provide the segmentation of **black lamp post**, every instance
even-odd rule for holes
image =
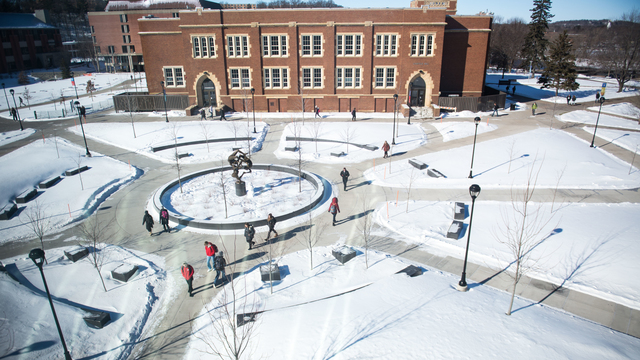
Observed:
[[[132,81],[133,80],[136,92],[137,94],[137,82],[133,75],[131,77]]]
[[[472,172],[473,166],[473,162],[474,158],[475,148],[477,133],[478,124],[480,123],[481,119],[480,117],[475,117],[474,120],[475,126],[474,141],[472,153],[471,166],[469,177],[469,178],[473,178]]]
[[[592,140],[590,147],[594,148],[594,143],[597,129],[602,105],[605,101],[605,99],[604,97],[600,97],[599,100],[600,105],[599,106],[599,110],[596,123]]]
[[[86,155],[87,157],[91,157],[91,153],[89,151],[86,140],[85,133],[83,127],[82,117],[83,113],[82,109],[80,105],[79,101],[75,101],[74,103],[76,107],[77,112],[79,116],[79,122],[80,122],[86,151]]]
[[[396,119],[396,104],[398,96],[399,95],[395,94],[393,95],[394,101],[394,114],[393,131],[392,144],[395,145],[395,141]]]
[[[472,205],[470,215],[469,226],[467,232],[468,237],[467,238],[467,243],[465,252],[465,256],[463,266],[463,270],[460,281],[459,281],[457,289],[460,291],[467,291],[466,273],[466,269],[470,238],[471,229],[475,202],[476,199],[480,193],[481,189],[479,185],[475,184],[470,186],[469,190],[472,200]]]
[[[407,101],[409,109],[409,115],[407,124],[410,125],[411,113],[411,103],[410,103],[412,87],[412,83],[410,83],[409,86],[409,96],[407,98],[408,101]]]
[[[76,97],[77,101],[79,99],[78,95],[77,88],[74,75],[74,72],[71,72],[72,79],[72,83],[73,83],[75,89]]]
[[[29,256],[38,268],[41,274],[52,312],[57,328],[59,335],[64,351],[64,355],[66,360],[70,360],[72,359],[66,345],[61,329],[55,310],[48,287],[44,274],[43,269],[43,265],[45,254],[42,249],[37,248],[30,251]]]
[[[15,100],[14,91],[13,89],[10,89],[10,92],[12,96],[14,103],[14,107],[16,111],[17,116],[20,126],[21,131],[24,130],[23,127],[20,117],[19,112],[19,110]],[[5,94],[6,96],[6,93]]]
[[[252,105],[253,117],[254,129],[254,133],[257,133],[256,129],[255,118],[255,106],[254,97],[255,89],[253,88],[251,88],[252,100]]]
[[[161,81],[162,90],[163,94],[164,103],[165,111],[165,118],[167,123],[169,122],[168,119],[167,111],[166,100],[166,92],[164,86],[164,81]]]
[[[6,92],[5,83],[3,83],[1,84],[4,91],[5,97],[7,104],[7,109],[10,109],[10,105],[8,99],[7,93]]]

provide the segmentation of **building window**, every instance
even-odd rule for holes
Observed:
[[[361,88],[361,74],[362,72],[360,67],[352,68],[354,67],[340,67],[336,69],[336,88]]]
[[[288,68],[264,68],[264,77],[263,77],[265,89],[288,88],[289,86],[288,72]]]
[[[393,34],[381,34],[376,36],[376,56],[397,56],[397,35]]]
[[[129,35],[123,35],[123,42],[126,43],[131,43],[131,36]]]
[[[232,36],[227,36],[228,57],[249,57],[248,46],[248,36],[234,35]]]
[[[121,25],[122,34],[123,33],[129,33],[129,25]]]
[[[184,83],[183,68],[181,67],[164,67],[164,75],[165,87],[183,87]]]
[[[322,88],[322,68],[302,68],[302,82],[303,88]]]
[[[93,38],[93,43],[96,44],[97,43],[97,39],[96,36],[91,37]]]
[[[375,68],[375,88],[395,88],[395,72],[396,74],[395,68],[391,67],[387,68]]]
[[[247,89],[251,88],[250,75],[249,68],[230,68],[231,88],[234,89]]]
[[[91,33],[95,33],[95,31],[94,26],[91,26]]]
[[[279,56],[287,56],[287,35],[262,35],[262,49],[264,57]]]
[[[410,56],[429,56],[433,55],[433,35],[427,34],[413,34],[411,38],[411,51]]]
[[[115,46],[108,46],[108,53],[110,54],[114,54],[115,52]]]
[[[215,36],[192,36],[191,40],[193,45],[193,58],[208,58],[215,57]]]
[[[177,12],[173,13],[172,12],[172,17],[175,18],[179,18],[179,13]]]
[[[121,14],[120,16],[120,20],[123,24],[124,23],[128,22],[128,19],[127,14]]]
[[[302,45],[302,56],[322,56],[322,35],[301,35]]]
[[[122,48],[122,53],[128,53],[128,47],[127,45],[123,45]]]
[[[362,49],[362,35],[352,35],[342,34],[336,36],[336,56],[360,56]]]
[[[101,50],[100,46],[96,46],[95,48],[95,52],[98,54],[101,54]]]

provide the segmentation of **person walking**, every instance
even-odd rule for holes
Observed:
[[[315,111],[315,115],[314,118],[322,118],[319,113],[320,111],[319,107],[317,106],[315,106],[314,111]]]
[[[567,95],[566,100],[567,98],[567,105],[570,105],[571,97],[571,95]]]
[[[160,222],[163,227],[163,230],[170,233],[171,229],[168,225],[169,215],[168,210],[165,208],[163,206],[160,212]]]
[[[19,99],[20,107],[23,107],[24,105],[24,103],[22,97],[19,96]]]
[[[17,121],[18,120],[17,117],[17,113],[15,107],[12,107],[10,111],[11,115],[12,115],[13,121]]]
[[[225,270],[226,262],[223,256],[223,252],[221,251],[220,251],[215,254],[215,257],[214,264],[216,272],[216,276],[214,280],[214,286],[218,288],[218,286],[217,282],[220,277],[221,282],[220,286],[227,282]]]
[[[254,227],[250,224],[249,223],[245,223],[245,227],[244,234],[246,241],[249,245],[249,250],[252,250],[252,246],[255,245],[255,241],[253,241],[255,235],[255,231]]]
[[[225,113],[224,108],[220,110],[220,121],[225,120],[225,121],[227,120],[225,116]]]
[[[266,240],[270,239],[270,237],[272,230],[277,238],[278,234],[277,231],[275,231],[274,227],[277,221],[277,219],[270,213],[267,218],[267,224],[269,229],[268,234]]]
[[[532,108],[532,116],[535,116],[536,108],[537,110],[538,106],[536,102],[535,101],[532,105],[531,110]]]
[[[336,214],[340,212],[338,201],[337,197],[334,197],[330,205],[328,212],[332,214],[332,226],[335,226],[336,218]]]
[[[385,141],[382,147],[383,152],[384,150],[384,154],[383,158],[385,158],[389,157],[388,152],[390,150],[390,146],[387,141]]]
[[[207,264],[208,272],[212,271],[214,267],[214,257],[217,251],[217,248],[213,243],[206,241],[204,243],[206,255],[207,257]]]
[[[600,91],[597,91],[595,95],[595,103],[598,103],[600,96]]]
[[[575,107],[576,103],[576,95],[573,95],[572,98],[572,105],[574,105]]]
[[[347,191],[347,184],[348,178],[350,175],[350,174],[343,166],[343,170],[340,173],[340,175],[342,178],[343,183],[344,187],[344,191]]]
[[[210,117],[212,120],[215,113],[214,110],[213,105],[210,105],[209,109]]]
[[[506,88],[506,91],[507,95],[510,89],[510,87],[508,84]]]
[[[194,271],[193,267],[186,262],[183,262],[183,264],[181,270],[182,275],[185,279],[188,285],[188,292],[190,297],[193,297],[193,293],[192,295],[193,289],[192,285],[193,279]]]
[[[356,108],[353,108],[352,112],[351,113],[352,117],[352,121],[356,121]]]
[[[150,237],[152,234],[152,230],[154,223],[152,216],[149,214],[147,210],[145,210],[145,215],[144,213],[142,225],[145,225],[147,232],[148,230]]]
[[[515,84],[512,89],[512,95],[515,95],[516,88]]]
[[[493,108],[493,112],[491,116],[493,117],[494,116],[499,116],[498,113],[498,111],[499,107],[497,103],[495,103]]]
[[[201,108],[200,112],[201,118],[201,120],[206,120],[206,112],[204,108]]]

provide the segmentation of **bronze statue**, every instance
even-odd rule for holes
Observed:
[[[240,150],[236,150],[228,157],[228,161],[233,170],[232,177],[238,180],[236,182],[241,182],[242,176],[247,173],[251,173],[252,162],[246,154]],[[241,173],[238,172],[241,170],[246,170]]]

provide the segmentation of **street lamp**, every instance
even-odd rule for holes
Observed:
[[[167,123],[169,122],[168,119],[166,103],[166,92],[164,86],[164,81],[161,81],[162,90],[163,94],[164,103],[165,111],[165,118]]]
[[[410,102],[411,96],[412,87],[412,83],[410,83],[409,86],[409,96],[407,98],[407,102],[409,109],[409,115],[407,124],[410,125],[411,113],[411,106]]]
[[[254,97],[255,89],[253,88],[251,88],[252,100],[252,105],[253,117],[254,129],[254,133],[257,133],[256,129],[255,118],[255,106]]]
[[[470,171],[469,178],[473,178],[472,172],[475,149],[476,140],[478,124],[480,123],[481,119],[480,117],[475,117],[474,120],[475,126],[474,141],[472,154],[471,165]]]
[[[71,356],[67,348],[55,310],[48,287],[44,274],[43,269],[43,264],[45,256],[45,252],[41,249],[37,248],[30,251],[29,256],[38,268],[41,274],[53,315],[64,351],[64,355],[66,360],[72,360]]]
[[[79,99],[78,95],[77,88],[74,75],[74,72],[71,72],[72,79],[72,83],[75,89],[76,97],[77,101]]]
[[[21,131],[24,130],[23,127],[20,117],[19,112],[19,110],[16,103],[14,94],[14,90],[12,89],[10,89],[10,93],[12,96],[14,103],[14,107],[16,111],[17,116],[20,126]],[[5,94],[6,96],[6,93]]]
[[[469,247],[471,229],[474,209],[475,200],[479,196],[481,189],[479,185],[474,184],[469,187],[469,192],[472,199],[472,205],[470,215],[469,226],[467,230],[467,241],[464,260],[462,273],[461,278],[458,284],[457,290],[464,292],[467,291],[466,272],[467,259]]]
[[[135,89],[137,94],[137,83],[136,78],[135,80],[133,75],[131,76],[130,76],[134,83]]]
[[[7,104],[7,109],[10,109],[10,105],[8,99],[5,86],[5,83],[3,83],[1,84],[4,91],[5,97]]]
[[[605,99],[604,97],[600,97],[598,101],[599,101],[600,105],[599,106],[599,110],[596,123],[592,140],[590,147],[594,148],[594,143],[597,129],[602,105],[605,101]]]
[[[395,145],[395,141],[396,121],[396,104],[398,96],[399,95],[395,94],[393,95],[394,101],[394,114],[393,131],[392,144]]]
[[[74,102],[77,112],[79,116],[79,120],[81,127],[82,132],[86,151],[86,155],[87,157],[91,157],[91,153],[89,151],[86,140],[85,133],[83,127],[82,116],[84,115],[84,111],[80,106],[79,100]]]

